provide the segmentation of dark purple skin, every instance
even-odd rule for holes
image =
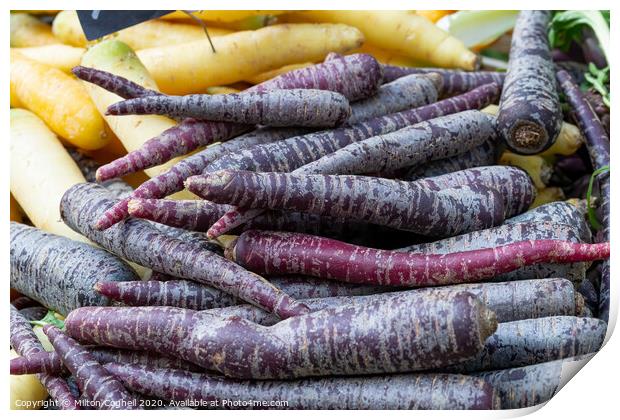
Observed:
[[[148,222],[140,219],[129,219],[104,231],[99,231],[92,226],[92,220],[96,220],[106,209],[111,207],[114,203],[105,189],[94,184],[83,183],[73,186],[63,196],[60,206],[61,218],[73,229],[83,234],[94,242],[124,258],[168,275],[194,280],[215,287],[239,297],[268,311],[276,313],[281,319],[308,312],[308,308],[297,302],[262,278],[206,249],[202,245],[176,239],[162,233]]]
[[[114,362],[123,364],[130,363],[136,363],[145,366],[155,368],[180,369],[195,372],[203,371],[203,369],[183,360],[153,353],[101,347],[88,347],[87,349],[92,356],[96,359],[98,363],[103,364]],[[65,374],[67,371],[60,356],[57,352],[42,352],[27,357],[23,357],[12,359],[10,363],[10,375],[16,375],[43,373],[58,375]]]
[[[44,307],[40,306],[32,306],[20,310],[20,313],[29,321],[34,321],[41,320],[48,313],[48,309]]]
[[[496,190],[480,186],[461,186],[434,192],[410,182],[352,175],[299,175],[283,173],[262,173],[227,170],[189,178],[186,182],[187,189],[206,199],[220,203],[231,204],[244,208],[264,208],[297,211],[339,218],[348,218],[430,236],[448,236],[489,227],[502,223],[504,215],[503,197]]]
[[[559,133],[563,119],[555,79],[555,67],[551,58],[547,30],[551,15],[551,11],[525,10],[520,12],[513,33],[508,68],[502,91],[497,118],[497,127],[510,150],[522,154],[535,154],[544,151],[554,143]]]
[[[598,69],[602,69],[608,66],[607,60],[603,51],[593,31],[590,27],[583,28],[583,40],[581,46],[583,51],[584,57],[584,62],[589,63],[594,63]]]
[[[464,93],[485,84],[491,83],[495,83],[501,86],[505,77],[505,73],[490,71],[482,71],[472,72],[457,70],[452,70],[437,68],[423,68],[403,67],[388,65],[382,65],[384,74],[384,81],[389,82],[393,81],[411,74],[420,74],[437,73],[442,77],[443,81],[441,92],[442,96],[446,97]]]
[[[26,296],[21,296],[11,301],[11,305],[13,305],[16,309],[21,310],[25,308],[36,306],[40,305],[37,301],[30,298]]]
[[[72,159],[75,161],[87,182],[96,182],[96,171],[101,165],[96,161],[76,149],[68,148],[67,150]],[[123,198],[132,194],[133,192],[133,188],[121,179],[116,178],[105,181],[100,184],[112,192],[113,192],[116,197]]]
[[[576,115],[577,122],[586,139],[586,145],[593,168],[598,169],[610,164],[610,139],[600,121],[591,107],[585,99],[579,88],[572,80],[569,74],[563,71],[558,71],[557,77],[563,92]],[[609,172],[598,175],[599,186],[601,197],[601,202],[598,207],[598,211],[603,228],[601,236],[601,241],[608,241],[610,237],[610,179]],[[599,308],[599,317],[605,321],[609,320],[609,307],[610,299],[609,295],[610,281],[609,262],[604,262],[601,277]]]
[[[246,92],[217,95],[199,94],[180,96],[159,95],[125,100],[111,105],[107,108],[106,115],[139,115],[150,114],[243,124],[258,124],[279,127],[295,126],[312,127],[332,127],[340,125],[349,119],[351,110],[348,100],[341,94],[325,90],[307,89],[287,89],[285,90],[271,90],[263,92]]]
[[[224,156],[209,165],[204,169],[203,173],[224,169],[249,170],[267,172],[290,172],[352,143],[382,134],[386,134],[420,122],[470,109],[479,109],[495,101],[499,92],[498,86],[494,84],[488,84],[460,96],[444,100],[428,105],[384,116],[378,117],[346,127],[299,136],[275,143],[255,146],[248,149]]]
[[[496,161],[496,151],[497,147],[495,139],[490,141],[486,141],[480,145],[456,156],[444,159],[435,160],[423,165],[412,165],[404,175],[397,176],[398,178],[409,181],[413,181],[422,178],[433,177],[475,167],[493,165]]]
[[[569,316],[553,316],[542,318],[522,320],[499,324],[496,332],[487,339],[483,351],[470,360],[446,370],[460,373],[513,368],[547,362],[597,352],[603,343],[608,325],[604,321],[594,318],[588,318]]]
[[[536,189],[527,173],[519,168],[510,166],[495,165],[469,169],[429,178],[420,179],[414,182],[432,190],[438,191],[459,186],[476,184],[497,190],[504,199],[505,217],[508,218],[519,214],[527,210],[534,201],[536,194]]]
[[[259,92],[276,89],[316,89],[327,90],[343,94],[348,100],[353,101],[372,96],[380,86],[382,75],[381,67],[373,57],[363,54],[358,54],[330,60],[327,62],[289,72],[250,88],[246,92]],[[163,163],[173,158],[190,152],[201,146],[227,140],[249,130],[251,126],[227,123],[204,122],[187,119],[176,126],[149,140],[140,148],[102,167],[98,172],[98,181],[118,177]]]
[[[98,69],[81,66],[72,67],[72,73],[78,78],[82,80],[96,85],[125,99],[129,99],[147,96],[162,95],[161,93],[144,87],[123,77]]]
[[[102,249],[88,244],[45,232],[41,230],[15,222],[11,222],[10,262],[11,270],[11,287],[19,292],[36,300],[46,307],[65,315],[75,308],[83,306],[103,306],[109,304],[109,300],[94,291],[93,286],[98,280],[117,281],[131,281],[140,279],[129,265],[121,259]]]
[[[471,294],[465,292],[449,293],[430,290],[413,296],[378,296],[362,305],[355,304],[331,308],[282,321],[271,327],[264,327],[238,317],[224,318],[209,313],[169,307],[109,308],[94,307],[76,309],[65,320],[66,331],[80,342],[93,343],[123,348],[149,350],[175,356],[230,377],[253,379],[285,379],[312,376],[394,373],[433,369],[463,362],[481,351],[484,341],[495,329],[497,324],[493,313]]]
[[[470,110],[440,117],[403,128],[397,131],[369,138],[348,145],[311,163],[297,169],[294,173],[313,174],[340,174],[338,175],[377,173],[392,171],[433,160],[452,157],[478,146],[495,137],[495,119],[481,111]]]
[[[52,325],[47,325],[43,329],[63,363],[75,378],[81,390],[92,400],[101,404],[98,409],[114,410],[141,409],[131,395],[116,378],[104,369],[102,365],[98,363],[93,355],[84,347]]]
[[[15,307],[11,305],[10,314],[10,344],[17,354],[24,357],[34,356],[39,353],[44,353],[45,351],[37,336],[34,332],[30,323]],[[38,374],[37,377],[48,392],[51,398],[57,402],[59,407],[66,410],[76,410],[80,409],[78,403],[72,394],[67,383],[63,378],[52,375],[44,374]]]
[[[471,410],[498,409],[499,405],[495,390],[482,379],[457,375],[428,373],[363,377],[334,377],[287,381],[242,381],[205,374],[195,374],[178,370],[147,368],[136,364],[126,365],[112,363],[105,366],[107,370],[116,376],[131,390],[169,401],[189,401],[218,402],[221,408],[238,408],[225,405],[224,401],[287,401],[286,406],[275,408],[288,409],[340,410],[347,409],[366,410],[391,409],[467,409]]]
[[[564,225],[553,222],[534,221],[530,223],[519,223],[504,225],[423,244],[414,245],[399,249],[401,251],[421,253],[443,254],[447,253],[481,249],[508,244],[524,240],[538,240],[549,239],[564,240],[578,243],[582,242],[581,236],[577,228],[571,225]],[[537,278],[564,278],[578,283],[585,278],[588,265],[584,263],[576,263],[572,264],[537,264],[530,266],[525,266],[515,271],[497,276],[496,280],[507,281]]]

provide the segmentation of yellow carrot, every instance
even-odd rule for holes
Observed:
[[[82,149],[91,150],[103,147],[108,141],[104,128],[104,121],[95,107],[92,101],[79,81],[57,69],[30,59],[11,50],[10,76],[11,87],[21,106],[30,110],[36,114],[58,135],[73,145]]]
[[[411,58],[428,62],[435,66],[446,67],[454,67],[473,70],[479,66],[479,60],[476,54],[466,48],[462,42],[436,26],[426,18],[410,12],[402,11],[367,11],[359,10],[349,11],[328,10],[324,11],[307,11],[294,13],[284,18],[294,21],[325,22],[336,22],[354,26],[361,30],[368,42],[378,47],[393,51]]]
[[[10,18],[10,47],[28,47],[55,44],[61,43],[52,33],[51,26],[26,13],[11,13]]]
[[[36,61],[58,69],[69,74],[72,68],[80,64],[81,58],[85,51],[85,49],[62,44],[55,44],[35,47],[13,48],[12,51],[17,52],[22,55]]]
[[[210,22],[219,22],[226,23],[238,21],[250,17],[264,15],[279,15],[286,12],[279,10],[202,10],[191,13],[196,17],[202,20]],[[181,11],[176,11],[162,17],[164,19],[177,19],[186,20],[190,19],[188,15]]]
[[[406,67],[429,67],[430,64],[387,50],[380,48],[368,43],[364,43],[361,47],[351,52],[352,53],[363,53],[370,54],[383,64]]]
[[[31,112],[23,109],[10,109],[10,187],[11,193],[17,201],[27,216],[35,226],[45,231],[78,240],[86,241],[84,237],[71,229],[61,220],[59,211],[60,199],[66,190],[77,183],[86,182],[78,167],[62,145],[56,136],[45,124],[41,119]]]
[[[11,221],[22,222],[22,216],[21,211],[17,202],[14,198],[12,194],[10,194],[10,219]]]
[[[271,26],[252,31],[238,32],[213,39],[213,43],[217,52],[213,53],[207,40],[198,41],[172,46],[146,49],[137,52],[140,59],[151,74],[163,92],[171,94],[184,94],[205,91],[209,86],[224,85],[247,79],[255,74],[296,63],[321,61],[329,52],[343,53],[360,46],[364,39],[359,30],[349,26],[337,24],[293,24]]]
[[[206,89],[205,93],[214,95],[217,94],[222,94],[239,93],[241,90],[228,86],[214,86]]]
[[[272,70],[257,74],[245,80],[253,84],[258,84],[271,79],[284,73],[294,70],[307,67],[312,65],[315,63],[308,62],[302,63],[288,65]]]
[[[535,186],[539,189],[545,188],[550,179],[553,172],[552,166],[542,157],[538,155],[521,155],[510,152],[504,152],[500,158],[498,164],[505,165],[516,166],[526,171],[532,180]]]
[[[207,39],[202,26],[184,23],[177,23],[158,20],[150,20],[122,30],[108,36],[124,42],[135,50],[160,46],[173,45],[198,40]],[[85,47],[88,42],[81,27],[76,11],[68,10],[59,13],[53,21],[52,30],[55,36],[67,44],[78,47]],[[215,37],[232,33],[227,29],[217,28],[208,26],[209,35]]]
[[[534,201],[530,207],[530,209],[546,204],[557,201],[561,201],[565,200],[565,196],[563,190],[557,187],[546,187],[548,188],[539,189],[537,193],[536,197]]]

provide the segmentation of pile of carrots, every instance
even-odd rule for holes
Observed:
[[[11,403],[13,409],[168,409],[191,408],[383,409],[502,409],[527,407],[548,401],[559,387],[563,365],[586,362],[604,344],[609,311],[609,136],[591,96],[580,91],[574,66],[554,62],[548,38],[550,11],[523,11],[515,17],[506,72],[481,67],[481,56],[434,22],[457,11],[200,11],[191,19],[181,11],[136,25],[95,41],[87,41],[75,11],[12,12],[11,17]],[[594,192],[568,186],[565,179],[589,179]],[[211,41],[195,19],[205,21]]]

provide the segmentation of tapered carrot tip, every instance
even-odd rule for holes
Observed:
[[[129,215],[128,210],[128,203],[130,200],[130,198],[125,198],[117,203],[109,209],[103,213],[99,219],[95,222],[94,227],[95,229],[100,231],[105,230],[109,228],[119,222],[123,220]]]
[[[132,199],[127,203],[127,208],[129,215],[137,217],[141,217],[144,216],[144,208],[140,199]]]
[[[211,188],[223,187],[232,180],[233,176],[232,171],[223,170],[208,174],[189,177],[185,182],[185,187],[190,191],[200,196],[203,196],[200,194],[207,194]]]
[[[47,337],[51,340],[52,340],[57,336],[63,333],[58,328],[53,325],[47,324],[49,325],[47,325],[43,327],[43,331]]]

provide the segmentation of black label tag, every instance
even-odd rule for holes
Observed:
[[[117,31],[137,24],[145,21],[160,17],[174,11],[172,10],[136,10],[132,11],[116,10],[78,10],[77,14],[85,35],[88,40],[93,40]]]

